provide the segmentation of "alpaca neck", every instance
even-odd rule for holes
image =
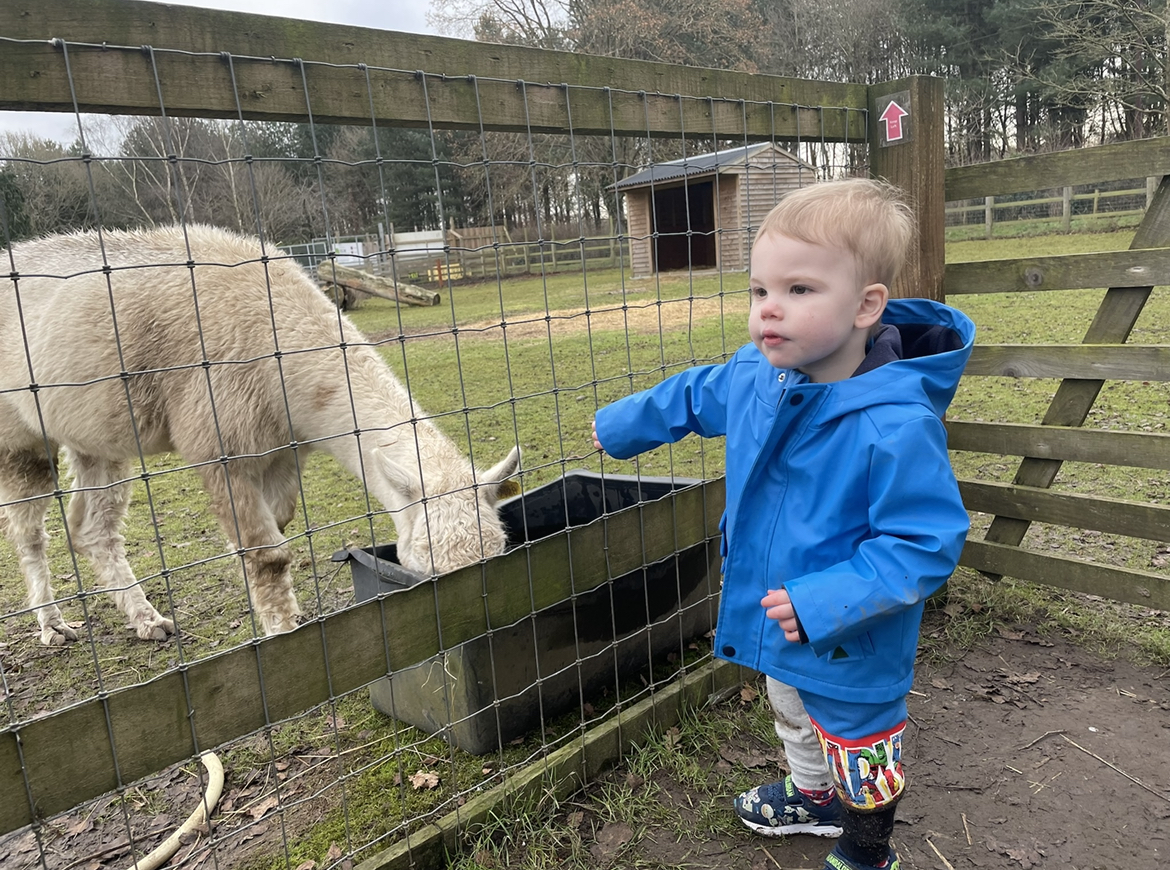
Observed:
[[[462,467],[467,462],[451,442],[412,400],[406,390],[380,358],[371,349],[368,354],[355,354],[351,357],[349,371],[351,387],[339,399],[336,419],[353,419],[361,436],[332,439],[320,446],[334,455],[350,472],[367,481],[373,490],[382,476],[375,471],[377,467],[373,452],[379,450],[406,471],[417,484],[421,484],[420,468],[426,472],[428,489],[439,484],[435,477],[442,469]],[[389,506],[383,492],[375,492],[379,499]]]

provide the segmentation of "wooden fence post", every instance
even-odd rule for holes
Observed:
[[[985,238],[990,240],[993,234],[994,214],[994,206],[995,196],[988,196],[984,198],[984,216]]]
[[[939,77],[915,76],[904,79],[869,86],[869,108],[870,170],[872,176],[884,179],[904,190],[914,206],[918,224],[918,240],[891,292],[894,297],[915,296],[943,300],[943,286],[945,230],[943,82]]]
[[[1062,228],[1065,233],[1071,233],[1072,202],[1072,186],[1064,186],[1062,196]]]

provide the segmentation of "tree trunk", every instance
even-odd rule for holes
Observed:
[[[318,268],[318,278],[322,284],[333,284],[407,305],[432,306],[440,303],[440,293],[403,282],[396,282],[389,278],[377,276],[369,272],[333,263],[322,262]]]

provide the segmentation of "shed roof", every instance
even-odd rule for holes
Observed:
[[[764,151],[771,150],[784,159],[807,166],[811,170],[815,167],[769,141],[752,145],[687,157],[677,160],[655,164],[615,183],[609,188],[619,190],[708,174],[716,174],[721,170],[743,165],[751,158]]]

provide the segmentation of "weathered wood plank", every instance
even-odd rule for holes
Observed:
[[[355,870],[408,870],[422,866],[440,866],[459,850],[461,838],[466,832],[487,821],[492,814],[499,815],[515,803],[551,797],[563,801],[609,767],[639,740],[654,730],[660,731],[678,722],[685,709],[702,710],[710,698],[751,678],[753,672],[724,661],[714,661],[633,706],[621,710],[612,718],[587,732],[583,737],[539,760],[487,792],[476,796],[450,814],[358,864]]]
[[[263,639],[143,683],[19,726],[20,747],[14,729],[0,730],[0,834],[32,822],[28,796],[31,791],[38,818],[52,815],[178,762],[279,721],[485,633],[489,627],[511,624],[538,608],[562,601],[667,555],[718,535],[718,520],[723,508],[723,481],[714,480],[656,501],[615,513],[598,522],[517,549],[505,555],[308,623],[289,633]]]
[[[1139,288],[1170,283],[1170,247],[1154,249],[984,261],[947,264],[942,288],[947,295],[1110,288]]]
[[[318,123],[369,124],[374,116],[379,123],[408,126],[496,130],[636,135],[712,135],[766,139],[814,135],[833,141],[865,141],[866,87],[585,55],[129,0],[13,0],[0,5],[0,36],[32,42],[5,42],[0,51],[0,109],[74,111],[62,49],[46,42],[54,38],[66,41],[80,111],[158,115],[160,87],[169,115],[305,122],[309,109]]]
[[[869,107],[870,171],[873,176],[886,179],[906,192],[914,207],[917,235],[916,244],[912,245],[905,264],[891,291],[893,297],[924,297],[942,301],[945,254],[945,205],[943,190],[945,161],[944,138],[945,110],[943,80],[925,75],[870,86]],[[899,119],[901,138],[887,140],[884,135],[884,123],[879,116],[891,99],[896,99],[901,108],[909,114]]]
[[[1170,174],[1170,136],[1151,139],[1044,154],[1024,156],[975,165],[951,168],[946,171],[945,196],[947,201],[953,201],[1091,183]]]
[[[1159,506],[1097,496],[1087,496],[1006,484],[960,480],[959,485],[963,501],[968,510],[1041,522],[1159,541],[1165,540],[1170,526],[1170,507]]]
[[[1102,596],[1150,608],[1170,609],[1170,578],[1156,574],[1111,566],[1069,557],[1031,551],[1014,546],[978,541],[968,539],[960,559],[960,565],[997,576],[1007,576],[1082,593]]]
[[[976,345],[965,370],[964,375],[1112,380],[1170,381],[1170,346],[1090,345]]]
[[[1170,435],[1099,430],[1069,427],[969,422],[950,419],[946,422],[949,448],[954,450],[1106,464],[1157,469],[1170,469]]]

